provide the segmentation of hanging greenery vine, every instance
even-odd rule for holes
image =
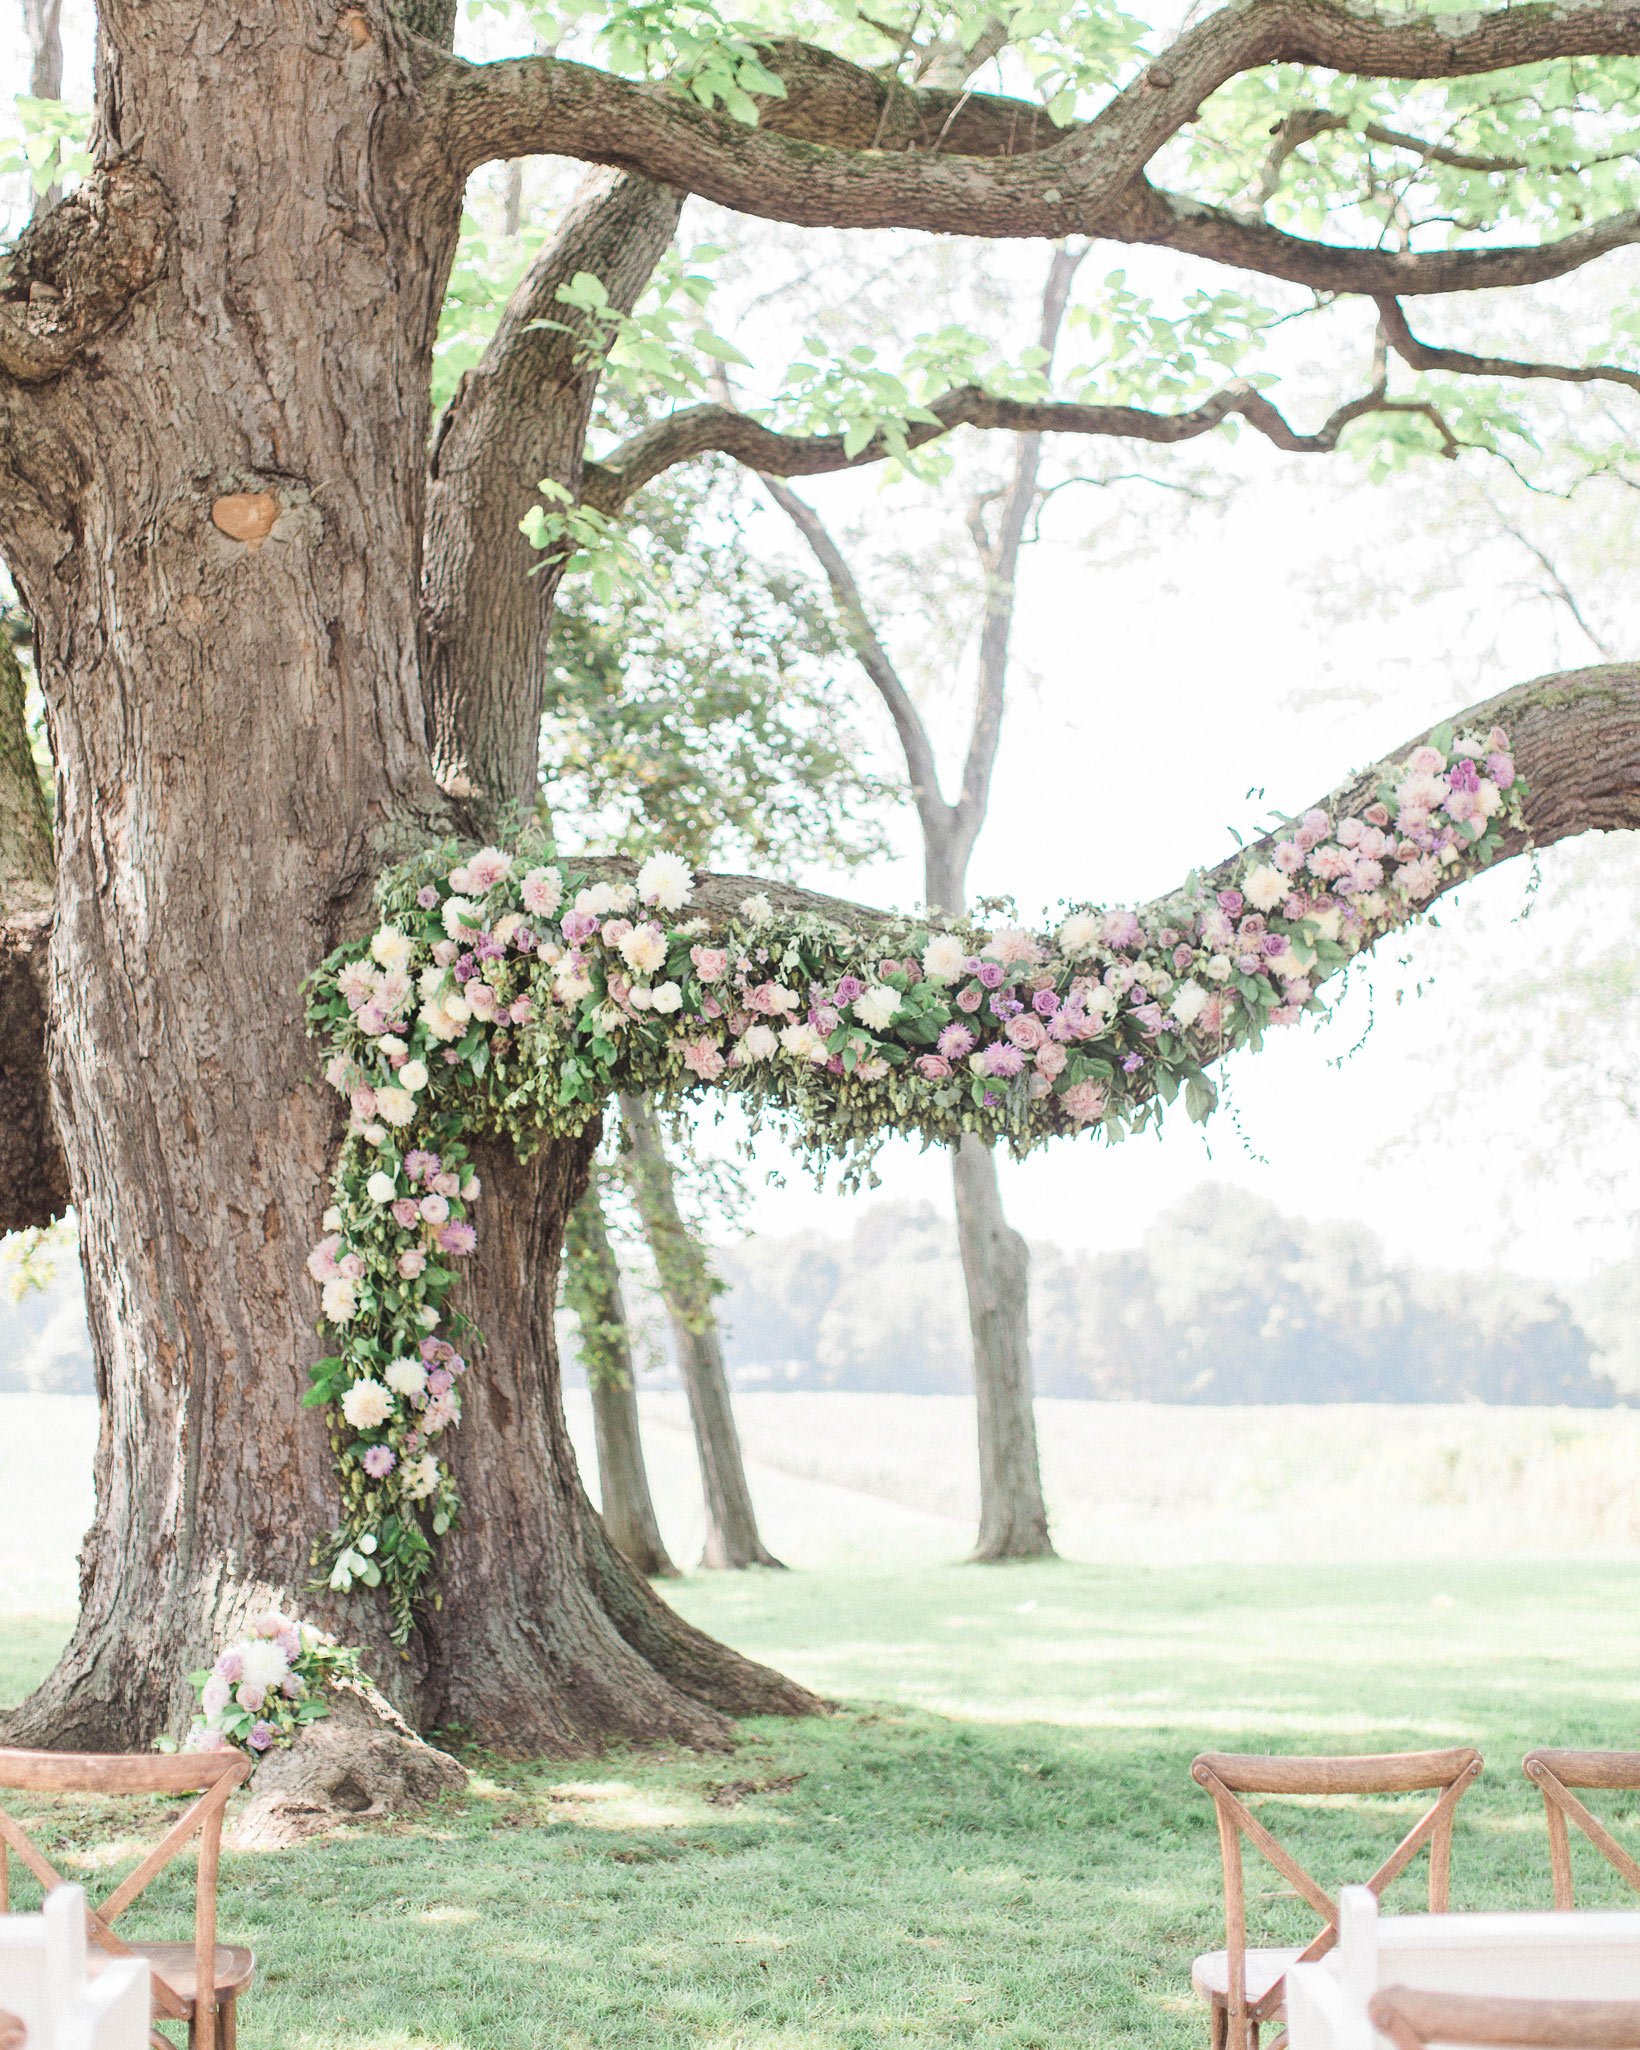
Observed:
[[[1314,809],[1213,881],[1193,876],[1177,895],[1143,911],[1082,906],[1049,933],[807,908],[778,913],[766,894],[702,889],[679,856],[655,853],[632,876],[596,879],[526,838],[510,849],[433,848],[383,874],[378,931],[331,954],[310,986],[310,1026],[328,1047],[327,1077],[351,1108],[321,1241],[309,1259],[333,1348],[312,1369],[307,1401],[329,1412],[343,1515],[319,1553],[332,1587],[382,1586],[402,1642],[460,1505],[442,1442],[457,1423],[475,1335],[450,1298],[477,1238],[469,1137],[507,1135],[521,1152],[582,1131],[618,1089],[662,1099],[731,1088],[814,1158],[845,1156],[893,1130],[948,1144],[969,1131],[1022,1155],[1050,1138],[1092,1129],[1112,1142],[1154,1120],[1182,1093],[1189,1116],[1204,1120],[1217,1100],[1208,1065],[1320,1006],[1316,988],[1383,933],[1408,922],[1438,889],[1498,858],[1506,828],[1522,829],[1524,791],[1500,728],[1484,736],[1446,729],[1356,786],[1358,809]]]

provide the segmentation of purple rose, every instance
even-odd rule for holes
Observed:
[[[477,967],[474,955],[470,952],[461,955],[455,964],[454,975],[458,984],[464,985],[476,975]]]
[[[1232,917],[1238,916],[1243,909],[1244,901],[1241,892],[1231,889],[1218,892],[1217,901],[1220,907]]]
[[[978,1011],[984,999],[982,990],[970,987],[957,994],[956,1001],[958,1008],[965,1013],[971,1014]]]
[[[497,940],[491,932],[480,933],[473,950],[480,961],[491,961],[505,958],[506,949],[505,944]]]
[[[1262,951],[1267,957],[1274,958],[1278,957],[1286,951],[1288,943],[1284,935],[1269,935],[1263,940]]]
[[[253,1724],[246,1740],[250,1748],[258,1752],[265,1752],[273,1744],[275,1737],[274,1727],[265,1721],[259,1720]]]
[[[999,988],[1005,980],[1005,970],[999,962],[991,961],[982,961],[977,971],[978,979],[985,988],[992,990]]]
[[[1175,968],[1182,971],[1187,969],[1192,965],[1194,957],[1194,950],[1188,945],[1181,943],[1175,946],[1173,953],[1173,964]]]
[[[418,892],[417,899],[418,905],[425,910],[435,909],[439,901],[438,893],[435,887],[427,884]]]
[[[1031,1000],[1033,1010],[1043,1018],[1052,1018],[1060,1007],[1060,999],[1052,989],[1044,989],[1036,992]]]
[[[428,1392],[435,1398],[447,1392],[454,1385],[454,1377],[448,1368],[440,1367],[435,1369],[429,1374],[427,1384]]]
[[[836,993],[836,1005],[842,1007],[854,1002],[864,994],[865,986],[860,980],[851,975],[846,975],[839,982]]]

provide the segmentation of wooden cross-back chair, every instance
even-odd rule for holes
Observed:
[[[1196,1958],[1192,1974],[1195,1989],[1210,2005],[1212,2050],[1258,2050],[1260,2026],[1282,2013],[1287,1969],[1323,1956],[1337,1941],[1338,1905],[1246,1806],[1241,1795],[1334,1795],[1436,1792],[1438,1798],[1365,1883],[1379,1896],[1428,1845],[1430,1911],[1443,1913],[1448,1906],[1453,1815],[1457,1802],[1483,1769],[1482,1755],[1470,1746],[1440,1751],[1359,1757],[1313,1758],[1204,1753],[1193,1764],[1192,1775],[1214,1800],[1222,1859],[1226,1918],[1227,1949]],[[1304,1948],[1248,1948],[1242,1846],[1244,1836],[1324,1922],[1321,1932]],[[1270,2050],[1282,2050],[1284,2034]]]
[[[0,1748],[0,1788],[42,1794],[89,1793],[107,1796],[150,1794],[200,1796],[166,1831],[160,1841],[99,1907],[86,1909],[87,1937],[107,1956],[145,1958],[151,1966],[153,2017],[187,2023],[189,2050],[236,2050],[236,1999],[254,1974],[255,1958],[247,1948],[216,1943],[216,1897],[223,1813],[229,1796],[250,1775],[251,1761],[240,1751],[143,1756],[53,1753]],[[193,1943],[124,1943],[111,1926],[197,1833],[199,1837]],[[0,1805],[0,1913],[9,1909],[8,1853],[14,1852],[48,1892],[65,1882],[15,1820]],[[159,2050],[173,2050],[164,2036],[151,2029],[151,2043]]]
[[[1506,2046],[1510,2050],[1640,2050],[1640,2002],[1479,1996],[1393,1987],[1374,1994],[1368,2010],[1372,2024],[1401,2050],[1422,2050],[1430,2043],[1473,2046]]]
[[[1569,1789],[1640,1790],[1640,1753],[1608,1751],[1568,1751],[1537,1749],[1523,1760],[1523,1773],[1539,1787],[1544,1799],[1549,1841],[1555,1909],[1570,1910],[1575,1906],[1568,1823],[1569,1819],[1632,1887],[1640,1893],[1640,1866]]]

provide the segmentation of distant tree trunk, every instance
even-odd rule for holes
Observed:
[[[783,482],[764,476],[764,486],[802,533],[825,571],[853,649],[895,722],[923,835],[925,856],[925,902],[930,918],[966,916],[968,863],[985,818],[1002,725],[1019,563],[1030,517],[1038,499],[1042,436],[1029,432],[1016,437],[1012,475],[999,497],[993,525],[983,498],[971,505],[967,524],[987,580],[975,704],[958,797],[949,803],[942,796],[937,761],[926,725],[871,621],[850,566],[814,511]],[[981,1517],[975,1560],[1052,1555],[1039,1471],[1028,1334],[1028,1248],[1005,1221],[992,1151],[969,1136],[953,1155],[955,1198],[972,1337],[981,1478]],[[1075,275],[1089,245],[1073,250],[1061,243],[1052,256],[1042,298],[1040,344],[1050,367]]]
[[[781,1567],[759,1536],[734,1416],[718,1324],[712,1309],[713,1283],[706,1256],[680,1214],[657,1119],[647,1099],[623,1094],[620,1105],[631,1143],[632,1187],[654,1256],[690,1408],[706,1504],[707,1532],[702,1564],[708,1568]]]
[[[993,1150],[972,1134],[964,1136],[953,1154],[953,1179],[973,1349],[981,1480],[981,1523],[973,1557],[978,1561],[1047,1556],[1053,1552],[1041,1486],[1028,1329],[1028,1248],[1023,1236],[1007,1224],[1003,1211]]]
[[[1029,1253],[1025,1238],[1006,1223],[993,1149],[970,1133],[952,1153],[954,1196],[972,1343],[981,1490],[980,1526],[973,1557],[979,1561],[1052,1555],[1040,1470],[1034,1411],[1028,1311]],[[954,915],[964,914],[966,849],[954,848],[944,835],[928,841],[925,880],[927,902]]]
[[[582,1361],[586,1369],[593,1409],[603,1522],[616,1548],[641,1572],[650,1577],[680,1577],[662,1541],[649,1487],[641,1440],[634,1370],[618,1265],[608,1237],[596,1169],[585,1194],[570,1216],[565,1245],[565,1296],[580,1325]]]
[[[24,23],[31,54],[29,94],[35,100],[58,100],[62,94],[63,56],[61,34],[61,0],[23,0]],[[39,196],[37,211],[45,212],[55,205],[61,196],[61,187],[54,184]]]

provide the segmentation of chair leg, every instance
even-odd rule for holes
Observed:
[[[219,2008],[218,2050],[236,2050],[236,1995],[231,1993],[223,1998]]]
[[[1210,2001],[1210,2050],[1226,2050],[1228,2031],[1228,2005],[1215,1997]]]

